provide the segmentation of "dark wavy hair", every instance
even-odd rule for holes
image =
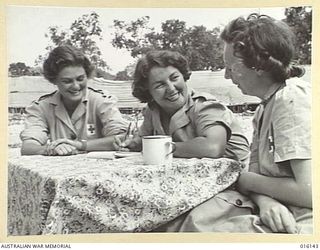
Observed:
[[[234,56],[242,58],[245,65],[249,68],[261,69],[270,72],[275,81],[283,82],[287,79],[296,76],[300,77],[304,74],[305,70],[301,67],[293,65],[292,61],[295,51],[294,43],[295,41],[295,36],[287,24],[281,21],[278,21],[268,16],[254,13],[248,16],[247,19],[240,17],[233,20],[226,26],[220,36],[226,43],[233,44]]]
[[[174,51],[162,50],[153,50],[155,51],[150,51],[145,54],[138,62],[135,69],[134,76],[134,80],[132,84],[132,94],[142,102],[145,103],[145,102],[150,103],[153,99],[148,88],[148,76],[151,68],[155,66],[164,67],[172,66],[178,69],[183,76],[184,80],[187,81],[190,77],[191,73],[187,59],[182,55],[178,52]]]
[[[57,47],[50,52],[48,57],[45,61],[43,65],[43,72],[46,79],[52,83],[54,83],[60,71],[64,68],[70,66],[82,66],[84,69],[88,78],[92,77],[94,69],[94,67],[89,60],[82,51],[70,45],[64,45]]]

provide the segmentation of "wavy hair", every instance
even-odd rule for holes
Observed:
[[[88,78],[92,77],[94,69],[94,67],[89,60],[82,51],[70,45],[63,45],[58,47],[57,47],[50,52],[48,57],[45,61],[43,65],[43,72],[46,79],[52,83],[54,83],[60,71],[64,68],[70,66],[79,66],[83,67],[85,71]]]
[[[162,50],[153,50],[155,51],[150,51],[145,54],[138,62],[135,69],[134,76],[134,80],[132,84],[132,94],[142,102],[147,103],[151,102],[153,99],[149,91],[148,86],[148,78],[150,70],[155,66],[161,67],[165,67],[172,66],[178,69],[183,76],[184,80],[187,81],[190,77],[191,73],[187,59],[182,55],[178,52],[174,51]]]
[[[261,15],[255,13],[248,15],[247,19],[240,17],[233,20],[226,26],[220,36],[226,43],[233,44],[234,56],[241,58],[246,66],[249,68],[261,69],[265,71],[270,72],[275,81],[282,82],[291,77],[300,77],[304,74],[305,70],[301,67],[292,64],[292,60],[295,52],[294,41],[295,43],[295,37],[289,26],[285,23],[281,21],[278,21],[266,15]]]

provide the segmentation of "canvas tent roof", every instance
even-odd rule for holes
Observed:
[[[201,71],[193,72],[190,79],[187,83],[190,87],[198,91],[211,93],[220,101],[227,105],[243,104],[248,103],[258,103],[259,99],[255,97],[243,95],[239,89],[229,80],[223,78],[224,71],[223,70],[219,72]],[[24,107],[30,104],[33,100],[37,100],[41,96],[54,91],[56,87],[40,76],[24,76],[22,77],[8,78],[9,96],[9,107]],[[90,81],[88,85],[96,89],[100,89],[106,92],[108,92],[116,96],[119,100],[118,105],[121,108],[136,107],[141,107],[145,105],[139,102],[131,93],[131,81],[112,81],[99,78],[95,78]]]

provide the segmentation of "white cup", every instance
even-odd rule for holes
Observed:
[[[170,136],[160,135],[154,135],[150,136],[144,136],[142,139],[142,148],[143,160],[145,164],[150,165],[172,165],[173,149],[172,145],[173,145],[172,139]]]

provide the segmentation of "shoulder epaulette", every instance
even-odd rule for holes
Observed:
[[[91,87],[88,87],[88,89],[94,92],[98,93],[102,95],[102,97],[106,97],[110,98],[110,95],[106,95],[103,91],[104,90],[99,89],[95,89]]]
[[[103,94],[103,90],[99,89],[100,90],[96,89],[92,88],[93,87],[89,87],[87,88],[95,92]]]
[[[40,97],[39,98],[37,101],[34,102],[38,104],[38,102],[46,99],[49,97],[53,96],[57,91],[57,90],[51,93],[47,94],[46,94]]]
[[[217,101],[216,97],[213,95],[209,93],[201,92],[196,92],[198,93],[194,93],[192,96],[193,99],[195,100],[199,100],[199,99],[203,101]]]

